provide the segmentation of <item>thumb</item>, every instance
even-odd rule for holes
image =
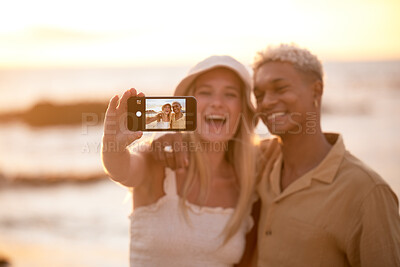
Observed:
[[[128,139],[129,143],[129,144],[139,139],[143,136],[143,132],[141,131],[134,131],[136,132],[131,132]]]

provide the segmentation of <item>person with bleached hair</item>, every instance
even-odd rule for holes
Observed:
[[[257,104],[257,113],[276,139],[264,140],[261,145],[266,153],[271,143],[280,142],[281,154],[276,161],[272,170],[266,168],[257,187],[262,204],[258,230],[257,249],[258,254],[257,267],[291,266],[372,266],[400,266],[400,223],[398,199],[389,186],[376,172],[346,150],[342,135],[335,133],[324,133],[321,128],[321,102],[324,86],[322,65],[319,59],[309,51],[292,44],[282,44],[276,47],[270,47],[258,53],[254,65],[254,92]],[[262,163],[258,169],[264,168]]]
[[[171,128],[174,129],[185,129],[186,125],[186,116],[182,111],[182,107],[180,103],[178,102],[173,102],[172,105],[173,112],[174,112],[171,117]]]

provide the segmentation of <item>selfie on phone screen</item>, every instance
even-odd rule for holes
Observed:
[[[192,131],[196,129],[196,99],[193,97],[132,97],[128,99],[128,129],[132,131]]]
[[[186,103],[185,99],[147,99],[146,104],[145,114],[146,118],[146,129],[186,129]]]
[[[400,0],[208,0],[202,1],[172,0],[60,1],[4,0],[0,5],[0,267],[400,267]]]

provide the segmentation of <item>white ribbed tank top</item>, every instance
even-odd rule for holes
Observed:
[[[239,262],[244,251],[245,245],[245,235],[253,227],[253,220],[249,214],[239,230],[223,247],[222,245],[224,238],[221,233],[234,211],[234,208],[208,207],[202,207],[186,202],[189,220],[185,220],[179,205],[179,195],[177,194],[175,172],[166,168],[166,176],[164,180],[164,189],[165,195],[153,204],[136,208],[131,215],[130,266],[163,267],[199,267],[227,267]]]
[[[159,121],[156,125],[157,129],[169,129],[170,127],[170,122]]]

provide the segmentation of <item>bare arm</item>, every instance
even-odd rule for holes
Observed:
[[[161,114],[160,113],[155,116],[153,117],[146,117],[146,124],[148,124],[155,121],[160,121],[161,117]]]
[[[126,91],[120,99],[118,96],[114,96],[111,100],[107,109],[104,124],[104,132],[102,142],[102,152],[101,156],[103,165],[105,171],[113,180],[126,186],[133,187],[140,185],[144,178],[147,168],[147,163],[148,157],[146,153],[130,153],[127,148],[128,145],[142,136],[142,132],[132,132],[127,129],[127,99],[132,96],[144,97],[143,93],[137,94],[135,89],[131,89]]]

